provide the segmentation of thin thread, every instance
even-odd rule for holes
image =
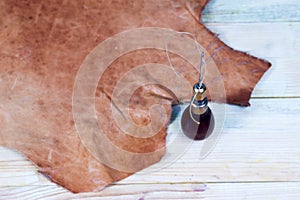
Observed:
[[[195,94],[194,94],[189,106],[189,110],[190,116],[193,121],[199,125],[200,123],[200,121],[198,121],[193,117],[192,112],[191,105],[192,107],[192,102],[194,101],[197,94],[196,92]]]
[[[203,82],[203,71],[206,65],[206,63],[204,59],[204,52],[202,52],[200,58],[201,59],[200,64],[200,70],[199,83],[200,89]]]
[[[175,34],[184,35],[188,35],[192,37],[195,43],[197,51],[199,52],[200,58],[200,74],[199,81],[200,87],[203,81],[203,77],[202,66],[201,66],[204,60],[204,53],[200,51],[200,45],[197,40],[194,34],[187,32],[178,32]],[[181,86],[182,80],[181,76],[177,72],[172,64],[169,54],[168,45],[168,41],[169,43],[170,37],[165,43],[165,49],[168,61],[169,67],[170,65],[175,74],[179,77],[180,83],[179,85]]]
[[[199,66],[200,70],[199,74],[199,80],[198,82],[200,89],[203,83],[203,72],[205,67],[204,52],[201,52],[200,49],[200,45],[197,40],[194,34],[187,32],[179,32],[176,34],[179,34],[184,35],[182,34],[188,35],[192,37],[195,43],[197,51],[199,52],[200,58],[200,62]],[[180,83],[182,80],[180,76],[177,72],[172,64],[169,54],[168,47],[168,41],[171,39],[169,38],[165,43],[165,49],[169,65],[177,76],[179,77]],[[192,112],[191,105],[192,107],[192,102],[195,100],[197,93],[195,93],[192,98],[190,102],[189,110],[191,119],[196,123],[199,125],[200,123],[200,121],[198,121],[193,117]],[[179,84],[180,86],[183,84]]]

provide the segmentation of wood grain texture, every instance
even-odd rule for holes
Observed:
[[[299,4],[297,0],[280,1],[276,0],[266,0],[255,2],[248,0],[241,1],[233,0],[213,0],[206,9],[202,18],[208,27],[219,35],[222,40],[232,47],[272,61],[273,66],[263,78],[254,91],[251,102],[252,106],[248,108],[242,108],[234,106],[227,106],[223,133],[219,142],[210,156],[203,160],[198,158],[198,146],[195,142],[184,155],[170,166],[160,171],[149,173],[139,173],[99,193],[90,193],[74,195],[50,182],[36,171],[36,167],[17,152],[0,147],[0,199],[133,199],[252,199],[293,199],[298,200],[300,196],[300,149],[299,145],[300,93],[299,68],[300,60],[298,55],[300,44]],[[176,128],[175,122],[172,128]],[[206,181],[206,186],[202,185]]]
[[[63,189],[55,186],[34,186],[12,187],[0,188],[0,192],[4,191],[6,192],[2,197],[8,200],[19,198],[26,200],[38,200],[42,199],[53,200],[83,199],[94,200],[99,199],[104,200],[135,199],[133,200],[152,199],[158,200],[173,199],[215,199],[219,200],[262,199],[281,199],[298,200],[300,196],[299,194],[300,190],[300,182],[274,182],[270,183],[210,183],[206,184],[202,183],[192,183],[170,184],[146,184],[124,185],[115,185],[104,190],[102,192],[81,194],[74,195]]]
[[[237,0],[212,0],[205,9],[202,14],[202,18],[203,22],[234,23],[246,22],[250,23],[257,22],[300,22],[300,5],[298,0],[288,0],[284,1],[280,0],[267,0],[259,1],[245,0],[241,1]]]

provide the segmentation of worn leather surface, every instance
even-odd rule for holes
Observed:
[[[72,114],[72,92],[76,74],[82,62],[91,50],[102,41],[109,37],[122,31],[140,27],[163,27],[197,34],[198,41],[208,52],[218,67],[222,77],[215,82],[211,79],[206,80],[208,90],[220,81],[224,83],[227,103],[242,105],[249,105],[249,98],[254,87],[266,70],[270,67],[270,63],[253,57],[242,52],[236,51],[227,46],[199,22],[199,15],[208,1],[196,0],[185,1],[177,0],[119,0],[113,1],[55,0],[2,0],[0,6],[0,145],[15,149],[23,153],[39,167],[40,172],[46,175],[53,181],[73,192],[99,191],[109,184],[129,176],[131,173],[117,171],[102,164],[92,156],[82,143],[76,131]],[[155,135],[146,139],[136,138],[124,134],[112,121],[110,110],[110,97],[117,80],[126,72],[138,65],[149,62],[154,62],[167,64],[166,54],[162,51],[148,49],[130,53],[121,57],[106,70],[99,83],[96,95],[96,108],[99,121],[107,132],[107,136],[119,147],[128,151],[141,153],[154,151],[160,149],[158,155],[152,158],[151,163],[159,162],[164,153],[166,130],[168,121],[164,121],[164,127]],[[165,88],[155,85],[147,85],[138,89],[132,97],[130,113],[136,123],[142,125],[149,123],[148,107],[158,101],[165,109],[169,117],[171,110],[171,105],[187,99],[179,99]],[[193,67],[183,67],[175,57],[174,62],[174,68],[192,84],[197,80],[197,72]]]

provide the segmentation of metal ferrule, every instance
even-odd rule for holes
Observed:
[[[200,115],[205,113],[208,107],[208,100],[205,93],[206,89],[205,85],[202,82],[201,87],[200,87],[199,83],[196,83],[193,88],[194,92],[194,93],[191,104],[191,110],[193,114],[195,114]]]

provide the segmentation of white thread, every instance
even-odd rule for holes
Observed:
[[[184,35],[182,34],[188,35],[192,37],[196,45],[196,48],[199,53],[200,57],[200,73],[199,82],[200,86],[202,85],[203,81],[203,76],[202,67],[201,65],[206,62],[204,62],[204,53],[200,51],[200,45],[197,40],[194,34],[187,32],[180,32],[176,33],[179,34]],[[179,74],[175,71],[174,66],[173,66],[169,55],[168,46],[168,41],[171,39],[169,38],[165,43],[165,49],[168,61],[169,66],[171,66],[171,67],[174,72],[179,78],[181,81],[181,78]],[[183,84],[179,84],[180,86]]]
[[[193,38],[196,45],[196,48],[199,53],[200,57],[200,64],[199,69],[200,67],[199,78],[199,82],[198,82],[200,89],[203,83],[203,71],[205,67],[206,64],[204,58],[204,52],[201,52],[200,49],[200,45],[197,40],[194,34],[187,32],[178,32],[178,34],[185,34],[190,36]],[[169,55],[168,46],[168,42],[170,39],[170,38],[166,41],[165,46],[166,53],[168,61],[168,62],[172,69],[179,78],[181,81],[181,78],[177,72],[175,71],[174,66],[173,66]],[[189,110],[190,116],[193,121],[198,124],[200,124],[200,121],[195,120],[192,114],[192,110],[191,105],[192,107],[192,103],[195,99],[197,94],[197,91],[193,96],[192,100],[190,101]]]
[[[189,110],[190,116],[193,121],[199,125],[200,123],[200,121],[198,121],[194,118],[192,114],[192,110],[191,105],[192,107],[192,102],[194,101],[197,94],[198,93],[195,93],[191,101],[189,106]]]

